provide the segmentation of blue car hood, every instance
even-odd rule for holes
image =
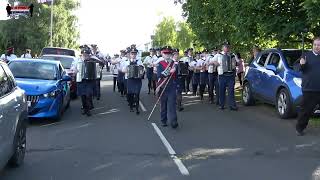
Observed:
[[[48,80],[34,79],[20,78],[16,78],[17,85],[26,92],[27,95],[39,95],[50,92],[56,89],[57,87],[57,81],[55,80]]]

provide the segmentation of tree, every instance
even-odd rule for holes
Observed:
[[[161,47],[167,45],[183,50],[193,46],[193,43],[197,42],[196,41],[196,37],[189,25],[185,22],[175,22],[175,20],[171,17],[166,17],[156,26],[155,35],[152,43],[154,47]]]
[[[209,48],[215,45],[219,45],[226,40],[231,42],[234,48],[239,51],[249,50],[255,44],[264,47],[269,47],[296,48],[301,47],[301,33],[307,28],[307,41],[311,42],[312,37],[320,35],[320,18],[319,14],[320,2],[312,0],[244,0],[240,1],[228,0],[187,0],[183,1],[174,1],[183,3],[183,13],[194,32],[205,47]]]
[[[0,49],[2,52],[9,46],[13,46],[16,50],[16,54],[22,53],[26,48],[30,48],[33,52],[38,54],[44,46],[49,46],[50,40],[50,17],[51,9],[50,5],[44,4],[40,4],[35,0],[20,0],[19,2],[26,4],[33,3],[34,5],[34,10],[33,17],[29,18],[22,17],[18,19],[12,19],[4,21],[0,21]],[[54,46],[70,48],[74,48],[78,47],[79,32],[76,25],[77,23],[77,17],[71,13],[80,5],[76,0],[56,0],[54,1],[53,42]]]

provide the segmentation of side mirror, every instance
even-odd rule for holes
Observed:
[[[72,79],[70,76],[66,75],[65,74],[62,78],[62,81],[71,81]]]
[[[276,74],[277,70],[275,66],[273,65],[267,65],[266,68],[267,70],[271,70],[272,71]]]

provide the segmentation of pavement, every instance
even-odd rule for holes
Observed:
[[[217,106],[209,104],[207,100],[201,101],[199,97],[185,95],[183,101],[185,110],[178,113],[179,128],[175,130],[170,127],[162,127],[159,122],[160,114],[158,106],[154,112],[149,122],[147,119],[156,100],[156,96],[147,94],[146,80],[144,80],[141,99],[144,108],[140,115],[130,112],[125,99],[120,97],[119,93],[112,91],[112,75],[105,73],[102,83],[102,97],[100,101],[95,101],[95,107],[92,118],[80,114],[80,99],[72,101],[70,109],[66,110],[60,123],[47,120],[35,120],[29,125],[27,135],[27,151],[24,164],[18,168],[6,168],[0,172],[0,180],[7,180],[97,180],[178,180],[182,179],[207,180],[231,180],[235,179],[252,180],[320,180],[320,132],[318,127],[309,127],[305,136],[296,136],[294,129],[295,119],[283,120],[278,118],[274,107],[262,104],[250,107],[244,107],[239,103],[239,111],[219,110]]]

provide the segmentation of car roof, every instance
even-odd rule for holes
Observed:
[[[40,57],[43,57],[49,56],[54,57],[64,57],[76,59],[76,57],[74,56],[65,55],[51,54],[45,54]]]
[[[70,50],[74,51],[76,50],[67,48],[57,47],[45,47],[42,49],[49,48],[53,48],[57,49]]]
[[[38,63],[42,62],[50,64],[57,65],[61,64],[60,61],[56,61],[41,59],[24,58],[17,58],[9,62],[34,62]]]

